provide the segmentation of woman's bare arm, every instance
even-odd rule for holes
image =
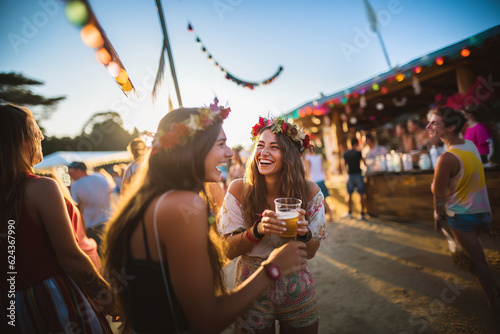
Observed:
[[[39,178],[31,180],[27,187],[26,194],[27,201],[34,206],[41,223],[46,230],[57,257],[58,262],[62,269],[72,277],[81,289],[85,291],[88,295],[102,304],[108,311],[112,309],[111,297],[109,284],[105,281],[96,269],[86,254],[78,247],[63,197],[58,185],[54,180],[46,178]]]
[[[229,325],[240,314],[250,306],[253,300],[260,296],[273,282],[261,266],[244,284],[231,293],[217,297],[214,286],[213,271],[207,250],[207,221],[206,208],[198,195],[188,192],[176,192],[176,196],[162,202],[159,207],[157,219],[160,237],[166,250],[172,285],[186,315],[191,329],[195,332],[219,332]],[[290,245],[277,256],[273,255],[276,264],[286,273],[291,273],[291,267],[298,271],[305,267],[305,257],[304,244],[298,242]],[[183,208],[189,208],[187,215]],[[188,206],[184,203],[193,203]]]

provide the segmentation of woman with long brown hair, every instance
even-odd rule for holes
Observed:
[[[184,108],[171,111],[160,122],[145,169],[146,173],[141,186],[131,195],[111,221],[105,238],[104,265],[105,272],[108,277],[119,274],[119,280],[128,284],[113,291],[127,329],[140,333],[220,332],[251,304],[261,293],[273,283],[274,273],[281,270],[282,276],[294,273],[304,268],[306,261],[305,244],[298,242],[287,245],[271,255],[266,263],[273,272],[268,271],[263,265],[249,280],[229,294],[224,287],[221,271],[222,261],[217,245],[217,235],[213,233],[214,217],[204,189],[205,182],[219,182],[221,171],[216,167],[233,155],[226,143],[226,137],[221,122],[227,117],[229,110],[218,106],[217,101],[208,108]]]
[[[281,118],[261,118],[252,130],[254,148],[246,169],[245,178],[233,181],[230,185],[224,201],[218,228],[228,243],[227,255],[230,260],[239,256],[235,272],[235,286],[239,286],[250,275],[265,262],[274,249],[286,243],[279,235],[285,230],[284,222],[278,219],[274,209],[274,199],[282,197],[290,197],[302,200],[301,218],[298,222],[297,239],[306,243],[307,258],[313,258],[322,240],[326,237],[326,227],[324,205],[324,197],[316,183],[306,180],[302,157],[305,151],[313,148],[303,130]],[[280,321],[280,332],[285,332],[317,333],[319,319],[311,271],[307,268],[298,273],[276,281],[236,322],[238,331],[245,332],[256,330],[260,333],[274,333],[274,323],[276,319]]]
[[[102,278],[90,260],[78,246],[63,197],[58,184],[52,179],[34,175],[32,166],[43,160],[41,142],[44,138],[30,110],[11,105],[0,105],[0,160],[2,164],[0,171],[0,233],[6,237],[0,243],[0,254],[1,266],[0,277],[1,307],[0,314],[2,318],[1,333],[56,333],[65,332],[112,333],[108,323],[100,309],[112,310],[109,285]]]

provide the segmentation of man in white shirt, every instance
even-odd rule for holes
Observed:
[[[109,220],[111,214],[110,203],[110,189],[107,180],[101,175],[97,173],[91,175],[87,174],[87,166],[82,162],[72,162],[68,167],[68,173],[73,181],[70,190],[72,198],[78,205],[85,223],[87,236],[94,239],[96,241],[99,254],[99,248],[103,231],[105,227],[105,223]]]

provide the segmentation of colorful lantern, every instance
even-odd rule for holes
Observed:
[[[414,68],[414,73],[419,74],[422,70],[423,69],[419,66]]]
[[[121,87],[124,92],[130,92],[132,90],[132,86],[130,82],[131,81],[128,81],[124,83]]]
[[[120,75],[121,69],[120,65],[117,63],[113,61],[112,61],[108,63],[107,69],[109,73],[112,77],[117,77]]]
[[[372,88],[374,91],[378,91],[379,89],[379,85],[378,84],[374,84],[373,83]]]
[[[80,27],[84,25],[88,22],[89,18],[89,14],[87,9],[85,5],[82,1],[78,0],[71,0],[66,3],[65,8],[65,13],[66,17],[70,23],[76,26]]]
[[[81,33],[81,38],[85,45],[91,48],[100,48],[103,46],[104,42],[102,37],[99,31],[95,25],[91,23],[86,25],[81,29],[80,35]]]
[[[124,69],[120,69],[120,73],[116,78],[116,80],[120,85],[124,85],[127,81],[128,83],[128,75],[126,71]]]
[[[98,61],[100,63],[104,65],[108,65],[111,60],[111,57],[108,51],[104,48],[101,48],[95,52],[97,53],[95,54]]]
[[[461,54],[462,57],[468,57],[470,55],[470,51],[469,50],[465,48],[465,49],[462,50],[460,54]]]
[[[403,81],[405,77],[405,74],[401,73],[398,73],[396,76],[396,80],[399,82]]]
[[[436,64],[440,66],[441,65],[445,62],[444,61],[442,57],[438,57],[436,60]]]

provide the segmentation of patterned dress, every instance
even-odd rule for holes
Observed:
[[[307,269],[296,274],[278,280],[259,298],[253,304],[246,312],[237,319],[236,323],[238,327],[247,329],[251,332],[252,330],[273,327],[275,319],[280,321],[281,326],[294,327],[302,327],[312,325],[319,320],[313,280],[309,267]],[[239,257],[236,266],[234,283],[235,287],[241,284],[259,268],[262,261],[266,259],[274,249],[284,245],[287,241],[276,235],[267,235],[247,253]],[[239,233],[249,227],[244,223],[242,205],[228,190],[219,217],[218,230],[221,235]],[[312,200],[307,203],[306,210],[306,219],[309,223],[308,227],[311,231],[313,238],[317,240],[323,240],[327,235],[324,205],[324,196],[320,190]]]

